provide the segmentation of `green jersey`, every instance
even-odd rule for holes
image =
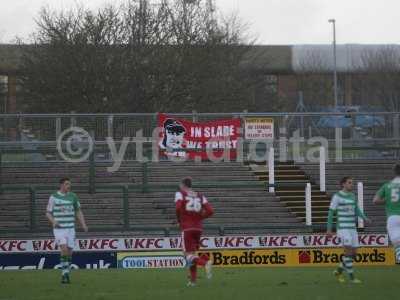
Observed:
[[[388,217],[392,216],[393,215],[400,215],[400,177],[396,177],[396,178],[389,182],[384,184],[379,190],[377,194],[380,198],[384,199],[385,203],[385,208],[387,216]]]
[[[47,211],[52,214],[54,219],[59,223],[59,228],[65,229],[70,228],[75,228],[75,223],[76,211],[80,209],[80,203],[78,198],[76,194],[72,192],[68,192],[66,195],[58,191],[54,193],[50,196],[47,208]]]
[[[351,192],[340,191],[334,194],[332,198],[329,211],[328,222],[328,230],[332,229],[333,220],[333,216],[336,212],[337,216],[337,225],[336,223],[337,230],[346,229],[357,229],[358,216],[366,220],[366,217],[361,211],[358,206],[357,201],[355,195]]]

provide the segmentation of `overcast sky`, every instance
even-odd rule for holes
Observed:
[[[400,0],[394,0],[215,0],[218,8],[225,13],[237,11],[243,20],[251,25],[251,31],[258,36],[258,44],[322,44],[331,42],[332,34],[332,27],[328,22],[328,18],[335,18],[337,22],[337,37],[338,43],[365,43],[369,44],[400,43]],[[34,19],[40,7],[47,4],[56,9],[68,8],[76,4],[76,0],[0,0],[0,42],[5,43],[12,41],[16,36],[25,37],[35,28]],[[109,0],[105,0],[77,0],[92,8],[96,8]]]

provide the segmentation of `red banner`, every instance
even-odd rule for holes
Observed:
[[[238,140],[240,136],[241,121],[239,118],[204,122],[194,122],[169,116],[165,114],[158,114],[158,125],[161,130],[159,143],[160,153],[169,157],[186,158],[191,159],[200,158],[203,160],[216,160],[224,158],[235,159],[237,154]]]

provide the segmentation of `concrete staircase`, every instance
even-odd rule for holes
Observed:
[[[275,162],[275,193],[280,201],[292,214],[294,216],[304,224],[305,224],[305,188],[307,183],[311,183],[312,189],[312,206],[313,224],[319,224],[321,225],[326,223],[327,211],[330,199],[326,193],[320,192],[319,187],[312,178],[297,165],[290,161],[286,162],[279,162]],[[269,173],[265,162],[252,165],[253,172],[257,176],[259,180],[268,185]]]
[[[386,230],[386,219],[383,206],[377,206],[372,203],[372,199],[379,188],[387,181],[391,180],[393,177],[393,171],[392,171],[395,161],[383,160],[351,160],[338,163],[327,163],[326,168],[326,185],[327,191],[330,197],[340,189],[339,184],[340,179],[345,176],[352,176],[354,180],[354,192],[357,193],[357,182],[361,181],[364,185],[364,205],[365,213],[372,219],[373,223],[365,228],[365,232],[381,232]],[[297,164],[301,169],[309,175],[312,181],[319,185],[319,165],[303,163],[305,164]],[[327,213],[328,208],[326,205],[324,208],[324,213]]]

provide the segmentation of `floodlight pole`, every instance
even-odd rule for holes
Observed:
[[[335,109],[337,108],[338,104],[338,95],[337,76],[337,59],[336,40],[336,20],[334,19],[329,19],[328,22],[333,24],[333,48],[334,68],[334,105]]]

